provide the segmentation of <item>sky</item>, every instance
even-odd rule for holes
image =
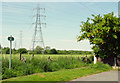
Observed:
[[[46,15],[46,19],[42,21],[47,23],[46,28],[44,27],[42,27],[43,38],[45,46],[50,46],[51,48],[55,48],[61,50],[86,50],[90,51],[92,46],[90,45],[89,40],[84,40],[79,42],[78,43],[76,39],[80,34],[80,26],[82,21],[86,21],[88,17],[91,17],[92,18],[91,14],[99,15],[98,14],[102,15],[113,12],[117,17],[118,13],[118,3],[116,2],[40,2],[40,7],[46,8],[45,15]],[[19,48],[20,42],[20,31],[22,31],[22,47],[29,49],[33,48],[32,47],[32,40],[35,26],[31,23],[34,23],[35,21],[34,15],[36,14],[36,10],[34,8],[38,7],[36,2],[2,2],[2,10],[1,8],[2,14],[2,46],[5,47],[9,47],[9,42],[7,39],[8,36],[12,35],[15,39],[13,42],[13,48]],[[16,46],[15,44],[16,41]]]

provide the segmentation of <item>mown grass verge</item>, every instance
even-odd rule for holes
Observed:
[[[79,68],[73,69],[65,69],[53,72],[47,72],[34,74],[26,76],[22,76],[8,79],[2,81],[2,83],[8,83],[10,81],[16,81],[16,82],[13,83],[17,83],[17,81],[64,81],[68,81],[81,77],[90,75],[102,72],[111,70],[111,67],[108,65],[101,63],[99,63],[95,65],[92,64],[88,66],[90,67]],[[28,82],[24,82],[26,83]]]

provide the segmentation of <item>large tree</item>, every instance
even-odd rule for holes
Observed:
[[[42,47],[38,46],[37,45],[35,50],[34,50],[36,54],[42,54],[42,53],[44,50]]]
[[[27,53],[27,49],[25,48],[21,48],[17,50],[18,52],[18,53],[22,54]]]
[[[80,26],[81,28],[81,34],[82,35],[78,36],[78,41],[80,41],[84,39],[88,39],[93,46],[93,48],[92,48],[96,56],[103,58],[107,56],[112,56],[110,55],[118,56],[120,53],[120,18],[119,18],[115,16],[114,16],[113,12],[108,14],[107,14],[103,16],[97,15],[98,16],[93,15],[92,14],[93,18],[88,18],[86,22],[82,22],[82,25]]]

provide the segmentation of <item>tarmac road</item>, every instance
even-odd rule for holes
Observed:
[[[118,80],[118,79],[120,72],[118,75],[118,71],[114,71],[110,70],[112,71],[104,72],[100,73],[88,76],[83,77],[76,79],[72,80],[72,81],[66,83],[75,83],[73,82],[78,83],[119,83]]]

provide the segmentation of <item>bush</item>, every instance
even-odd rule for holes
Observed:
[[[15,72],[11,69],[12,70],[8,69],[5,69],[3,74],[2,77],[4,79],[6,79],[12,77],[16,77],[17,76]]]
[[[57,53],[56,49],[50,49],[49,54],[57,54]]]
[[[44,58],[33,58],[31,61],[32,66],[34,66],[34,68],[38,68],[42,70],[41,71],[47,72],[48,71],[48,67],[49,63],[46,59],[47,58],[42,57]]]
[[[51,72],[56,71],[61,69],[61,68],[59,64],[55,62],[51,62],[50,65],[49,71],[53,71]]]
[[[89,56],[88,58],[91,64],[94,60],[94,56]]]
[[[94,58],[94,56],[92,56],[86,57],[88,56],[84,57],[81,58],[83,62],[84,62],[88,64],[93,62]]]
[[[24,75],[29,75],[34,73],[34,66],[31,64],[26,64],[26,68],[25,66],[23,71],[24,73]]]

